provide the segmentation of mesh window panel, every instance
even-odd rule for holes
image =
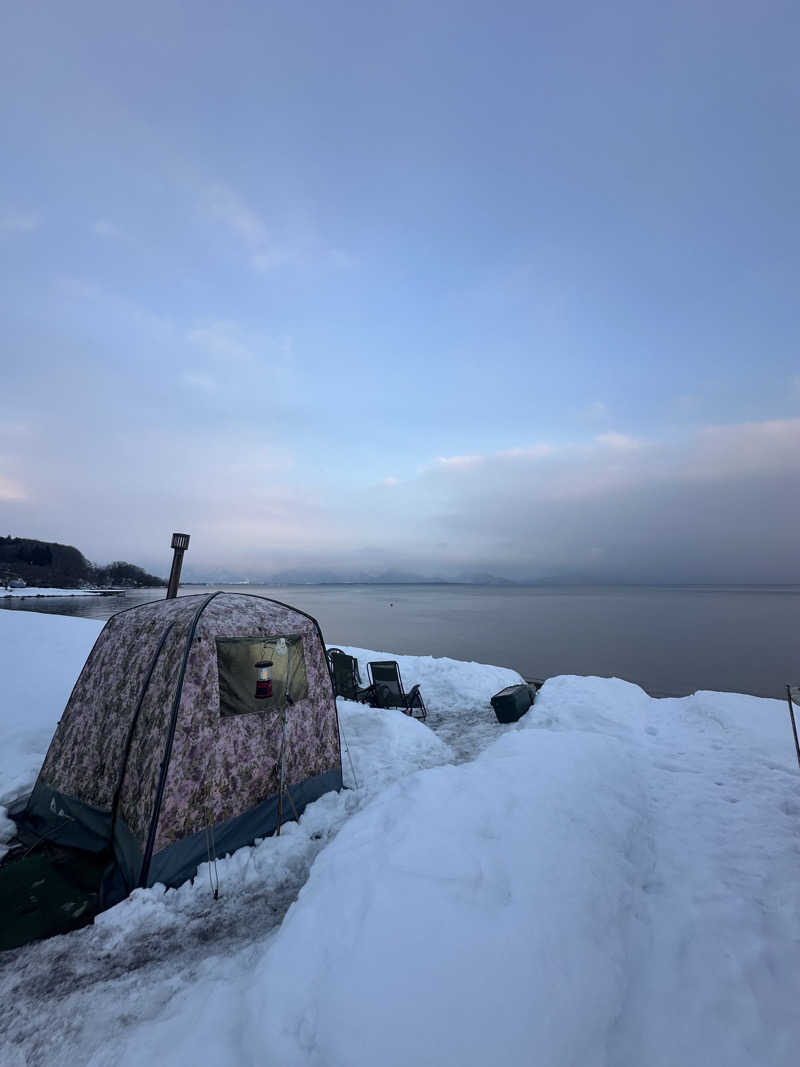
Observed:
[[[244,714],[260,714],[281,711],[288,703],[295,703],[307,696],[308,688],[302,634],[274,635],[267,638],[250,637],[216,638],[221,717],[227,717]],[[257,663],[271,662],[271,697],[256,697]]]

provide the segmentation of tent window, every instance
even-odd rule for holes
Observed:
[[[302,634],[287,634],[263,637],[216,638],[220,701],[220,713],[222,717],[246,714],[268,713],[283,710],[288,704],[297,702],[307,695],[308,687],[304,656]],[[257,664],[270,662],[271,696],[256,696]]]

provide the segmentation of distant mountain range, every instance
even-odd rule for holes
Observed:
[[[224,585],[245,584],[272,586],[336,585],[440,585],[449,584],[495,586],[543,586],[573,584],[589,584],[591,580],[583,576],[569,575],[513,580],[487,572],[461,572],[451,577],[433,576],[396,569],[387,569],[377,572],[351,572],[309,568],[305,569],[295,568],[264,575],[250,576],[244,580],[241,576],[222,571],[211,574],[198,572],[184,572],[184,584],[220,584]]]
[[[510,579],[487,571],[464,569],[451,575],[423,573],[390,567],[379,570],[296,567],[269,573],[242,574],[226,567],[209,568],[193,567],[187,558],[181,585],[195,584],[289,586],[330,585],[415,585],[548,586],[593,584],[593,579],[585,574],[563,574],[545,577]],[[136,565],[121,561],[102,566],[92,563],[74,546],[10,536],[0,538],[0,585],[15,579],[23,579],[29,586],[76,587],[80,586],[151,587],[167,585],[163,578],[148,573]]]
[[[379,572],[340,572],[327,569],[322,570],[308,569],[289,569],[270,574],[253,576],[244,579],[240,576],[224,572],[205,574],[199,571],[184,573],[184,584],[203,584],[214,583],[232,585],[262,585],[266,586],[285,585],[334,585],[349,584],[353,585],[420,584],[432,585],[445,584],[476,584],[505,585],[518,584],[500,577],[487,574],[465,575],[449,578],[419,574],[400,570],[389,569]]]

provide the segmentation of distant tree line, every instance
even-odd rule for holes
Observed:
[[[124,561],[116,561],[102,567],[87,560],[76,547],[26,538],[0,537],[0,586],[13,579],[21,578],[30,586],[62,588],[72,588],[87,585],[106,587],[141,587],[164,586],[168,584],[163,579],[147,573],[140,567]]]

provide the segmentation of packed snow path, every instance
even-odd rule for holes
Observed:
[[[681,700],[648,701],[644,734],[648,796],[637,960],[631,971],[630,993],[616,1033],[611,1062],[656,1066],[695,1063],[786,1065],[797,1062],[800,1006],[800,776],[794,757],[786,712],[779,702],[726,694],[700,693]]]
[[[561,678],[550,681],[536,705],[541,718],[552,708],[549,728],[595,728],[624,741],[634,751],[645,802],[627,858],[635,866],[635,888],[628,925],[627,991],[598,1064],[658,1067],[677,1064],[780,1065],[797,1063],[800,995],[800,775],[794,755],[785,704],[742,695],[701,692],[685,698],[653,700],[628,683],[593,679]]]
[[[292,1067],[388,1067],[413,1064],[651,1067],[717,1064],[780,1067],[796,1062],[800,1026],[800,781],[783,703],[713,692],[658,702],[624,681],[565,677],[550,680],[519,725],[499,728],[488,709],[488,696],[514,679],[505,669],[400,656],[403,679],[422,684],[435,733],[399,714],[339,703],[360,790],[324,797],[282,835],[220,863],[223,900],[211,903],[206,873],[176,892],[139,891],[87,929],[0,957],[0,1062],[11,1065],[203,1063]],[[40,663],[32,651],[28,666],[9,622],[0,644],[16,667],[14,696],[1,721],[0,799],[30,780],[63,704],[47,709]],[[51,628],[24,645],[51,650],[47,667],[73,679],[92,640],[82,621],[39,616],[22,626]],[[359,650],[362,663],[379,655]]]

